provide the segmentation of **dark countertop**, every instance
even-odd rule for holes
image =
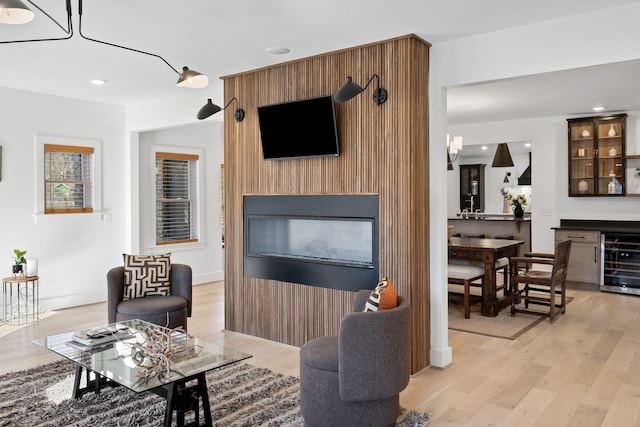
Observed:
[[[459,217],[452,218],[448,218],[448,220],[453,221],[492,221],[515,222],[531,222],[531,217],[519,218],[513,218],[513,216],[497,217],[499,216],[490,216],[486,218],[481,218],[475,219],[472,215],[468,219],[464,219]]]
[[[565,230],[584,230],[606,232],[633,233],[640,233],[640,221],[618,220],[592,220],[570,219],[561,219],[560,226],[558,227],[552,227],[552,229]]]

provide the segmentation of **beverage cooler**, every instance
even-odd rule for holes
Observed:
[[[603,258],[602,275],[600,289],[604,291],[640,295],[640,234],[603,232]]]

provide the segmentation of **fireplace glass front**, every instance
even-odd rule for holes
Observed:
[[[333,263],[365,267],[373,267],[372,243],[373,235],[373,221],[369,219],[319,219],[295,218],[250,217],[249,222],[250,237],[248,252],[248,256],[264,256],[299,259],[311,262]]]
[[[245,196],[245,225],[244,272],[246,276],[278,280],[325,287],[354,290],[374,287],[378,280],[377,251],[377,196]]]

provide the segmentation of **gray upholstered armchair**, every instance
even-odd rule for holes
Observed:
[[[371,291],[363,290],[356,294],[353,312],[342,320],[338,337],[323,337],[312,340],[302,346],[300,353],[300,402],[302,415],[307,426],[393,426],[400,412],[399,393],[407,386],[410,375],[410,307],[408,301],[398,295],[398,308],[374,312],[361,312]]]
[[[135,319],[139,319],[170,328],[182,327],[187,330],[187,317],[191,317],[192,305],[192,271],[190,266],[182,264],[171,264],[170,281],[170,296],[148,296],[141,298],[123,300],[124,286],[124,267],[120,266],[111,269],[107,274],[108,296],[108,323]]]

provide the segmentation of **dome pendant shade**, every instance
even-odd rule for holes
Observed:
[[[379,77],[374,73],[367,83],[364,88],[353,81],[351,76],[347,76],[345,82],[334,95],[334,99],[338,102],[345,102],[349,100],[363,92],[375,78],[376,80],[377,86],[372,96],[374,103],[379,106],[385,103],[388,97],[387,91],[383,88],[380,87]]]
[[[514,165],[507,143],[499,143],[492,163],[492,167],[513,167]]]
[[[221,107],[215,104],[213,104],[211,99],[208,99],[207,103],[198,111],[197,115],[197,119],[201,120],[205,119],[218,112],[225,109],[234,101],[238,102],[237,98],[233,97],[225,106],[226,107]],[[241,122],[245,117],[245,111],[241,108],[237,108],[234,112],[234,118],[236,122]]]
[[[207,103],[198,111],[197,115],[197,119],[202,120],[209,117],[214,114],[220,111],[221,111],[221,107],[215,104],[213,104],[211,99],[208,99]]]
[[[34,19],[34,14],[21,0],[0,0],[0,24],[10,24],[15,25],[27,23]]]
[[[192,70],[191,71],[187,66],[183,67],[183,72],[179,74],[178,80],[176,84],[180,87],[195,88],[204,88],[208,86],[209,80],[207,76],[196,71]]]
[[[351,99],[359,94],[363,92],[363,88],[358,84],[353,82],[351,76],[347,76],[344,84],[339,88],[334,97],[337,102],[345,102]]]

